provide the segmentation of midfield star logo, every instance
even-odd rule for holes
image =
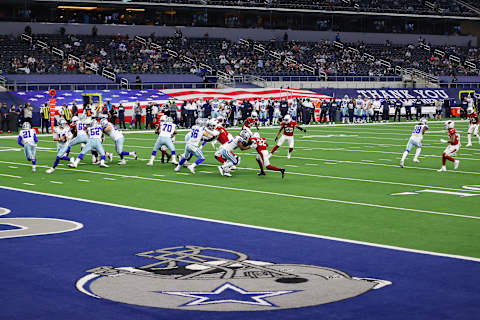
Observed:
[[[185,310],[210,311],[263,311],[294,308],[319,305],[355,297],[374,289],[379,289],[391,284],[391,282],[377,279],[352,277],[342,271],[320,266],[297,264],[282,264],[248,259],[246,254],[232,250],[188,245],[154,250],[135,254],[140,257],[154,259],[152,263],[138,267],[121,267],[103,266],[87,270],[88,274],[78,280],[76,286],[79,291],[90,296],[129,304],[152,307]]]

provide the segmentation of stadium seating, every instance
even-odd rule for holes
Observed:
[[[114,36],[34,35],[34,42],[39,39],[50,46],[46,49],[15,38],[5,37],[0,39],[0,52],[4,58],[0,61],[0,69],[9,74],[94,74],[106,69],[133,82],[135,77],[126,75],[148,74],[153,75],[145,82],[154,82],[161,78],[154,75],[173,74],[195,75],[187,82],[199,82],[206,70],[205,64],[213,71],[217,70],[233,76],[240,75],[252,75],[264,77],[289,76],[319,76],[380,77],[396,75],[396,66],[404,68],[414,68],[436,76],[479,76],[479,48],[448,46],[430,46],[422,42],[405,46],[388,44],[384,45],[358,43],[350,44],[328,41],[311,42],[249,41],[233,42],[225,39],[173,37],[135,40]],[[63,58],[58,54],[52,54],[52,46],[63,50]],[[88,68],[87,64],[95,65],[99,71]],[[179,82],[172,77],[171,82]],[[470,63],[470,68],[465,62]]]

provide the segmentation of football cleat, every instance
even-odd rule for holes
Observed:
[[[46,170],[46,173],[49,174],[53,173],[55,170],[54,168],[50,168]]]
[[[120,165],[125,165],[127,163],[125,159],[123,159],[117,163]]]
[[[446,172],[446,170],[447,172],[446,167],[442,167],[438,170],[436,171],[439,172]]]
[[[189,171],[193,174],[195,174],[195,172],[193,164],[187,167]]]
[[[400,161],[400,167],[403,168],[404,168],[404,161]]]
[[[135,160],[138,160],[138,157],[136,152],[134,151],[129,154],[133,156]]]
[[[454,165],[454,169],[458,169],[460,161],[461,160],[455,160]]]
[[[259,176],[265,176],[266,175],[264,171],[262,171],[256,174]]]
[[[179,165],[177,165],[174,169],[175,172],[178,172],[180,170],[181,166]]]
[[[96,164],[97,162],[97,158],[96,157],[92,155],[92,164]]]
[[[36,166],[32,166],[32,172],[36,172]]]
[[[413,162],[417,163],[421,162],[417,159],[413,159]]]
[[[103,168],[108,168],[109,166],[104,163],[100,163],[99,166]]]
[[[235,165],[233,166],[232,167],[231,165],[230,170],[236,170],[237,168]]]
[[[232,176],[229,172],[224,172],[223,176],[229,177],[233,177]]]
[[[107,157],[108,157],[110,162],[114,161],[113,160],[113,154],[111,153],[107,153]]]
[[[287,158],[290,159],[291,158],[291,154],[289,151],[287,154]]]
[[[468,147],[473,146],[471,145],[473,144],[469,143],[465,146]]]
[[[222,166],[218,166],[218,169],[222,177],[223,175],[224,177],[224,170]]]
[[[282,168],[280,168],[280,171],[282,175],[282,180],[284,178],[285,174],[285,172],[286,170]]]
[[[149,166],[153,166],[153,161],[150,161],[145,165]]]

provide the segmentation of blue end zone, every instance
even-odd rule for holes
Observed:
[[[75,231],[48,235],[0,239],[2,304],[1,319],[226,319],[378,319],[474,319],[479,312],[480,290],[480,262],[427,255],[276,232],[176,217],[110,206],[0,189],[1,206],[11,210],[10,214],[0,217],[0,222],[6,218],[45,217],[75,221],[84,224],[83,228]],[[394,283],[381,289],[368,291],[358,296],[340,301],[302,308],[275,310],[282,306],[278,304],[269,311],[243,312],[222,312],[190,311],[140,306],[91,297],[75,288],[76,281],[89,274],[85,271],[99,266],[138,267],[151,263],[152,259],[135,256],[136,253],[157,249],[185,245],[199,245],[208,247],[229,249],[246,253],[250,259],[277,263],[320,266],[340,270],[354,277],[383,279]],[[260,300],[275,305],[276,298],[292,296],[304,291],[304,286],[288,292],[271,287],[246,288],[226,280],[201,292],[197,290],[155,288],[159,296],[166,297],[190,294],[191,298],[181,298],[184,304],[194,304],[213,297],[210,301],[220,303],[219,298],[255,304]],[[83,287],[94,288],[95,279],[90,279]],[[215,289],[223,295],[211,296]]]

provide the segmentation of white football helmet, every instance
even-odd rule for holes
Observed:
[[[91,117],[87,117],[85,120],[85,124],[88,126],[91,126],[93,121]]]
[[[428,120],[424,117],[421,118],[419,123],[423,125],[428,125]]]
[[[169,123],[173,123],[173,118],[169,117],[167,117],[166,122]]]
[[[251,136],[250,132],[249,132],[246,130],[242,130],[239,135],[240,135],[240,136],[244,141],[248,141],[249,140]]]
[[[22,125],[22,129],[24,130],[28,130],[31,129],[31,126],[29,122],[24,122]]]
[[[108,126],[108,120],[104,118],[102,120],[101,118],[100,124],[103,128],[104,126],[104,128]]]
[[[448,129],[446,130],[453,128],[454,128],[454,122],[450,120],[448,121],[446,121],[445,124],[445,129]]]
[[[216,118],[217,123],[220,125],[222,125],[224,122],[224,118],[221,116],[220,116]]]
[[[210,119],[208,122],[208,128],[213,130],[214,129],[217,127],[217,121],[214,119]]]
[[[473,107],[468,107],[467,109],[467,113],[470,114],[472,114],[474,111]]]
[[[160,122],[161,123],[166,123],[167,121],[167,117],[163,115],[162,117],[161,115]]]
[[[292,119],[291,115],[287,114],[286,116],[285,114],[284,121],[284,122],[288,124],[290,123]]]
[[[62,127],[66,125],[67,125],[67,121],[65,119],[61,118],[60,118],[58,122],[58,126]]]
[[[79,117],[75,116],[73,118],[72,116],[71,122],[73,123],[77,123],[75,122],[79,121]]]
[[[258,117],[258,115],[256,111],[253,111],[251,114],[251,118],[253,119],[257,119]]]

